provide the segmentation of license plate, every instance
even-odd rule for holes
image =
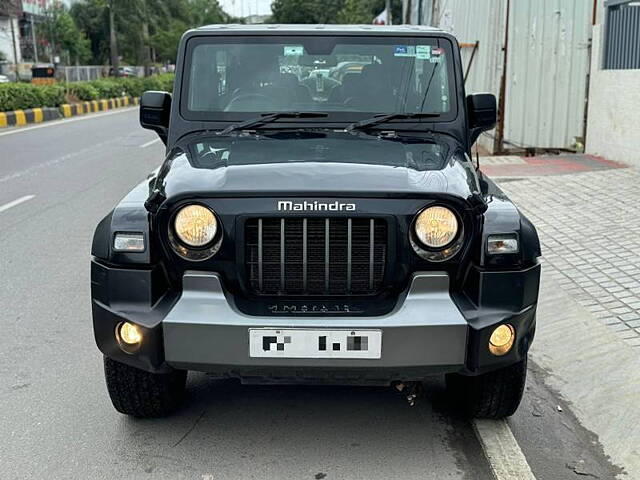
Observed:
[[[312,358],[381,359],[381,352],[382,331],[378,330],[336,330],[292,329],[271,329],[255,328],[249,330],[249,337],[250,357],[269,358]]]

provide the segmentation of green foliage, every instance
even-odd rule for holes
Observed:
[[[24,83],[8,83],[6,84],[0,84],[0,111],[6,111],[38,107],[55,107],[65,102],[65,86],[57,85],[38,86]]]
[[[315,0],[273,0],[271,23],[295,23],[312,24],[316,23],[335,24],[371,24],[374,18],[385,9],[385,0],[327,0],[323,1]],[[402,7],[402,0],[391,0],[392,15],[397,23],[401,19]]]
[[[272,13],[271,22],[276,23],[324,24],[331,23],[335,23],[339,12],[343,8],[345,0],[326,0],[322,1],[312,0],[275,0],[272,4]]]
[[[174,74],[163,74],[146,77],[114,78],[108,78],[86,82],[76,82],[43,86],[23,83],[14,83],[0,84],[0,111],[4,111],[40,107],[55,107],[68,102],[67,95],[74,100],[87,101],[125,96],[140,97],[144,91],[151,90],[172,91]]]
[[[372,2],[369,0],[345,0],[343,8],[339,12],[337,17],[338,23],[349,24],[371,24],[374,17],[371,12]]]
[[[222,10],[217,0],[85,0],[72,5],[71,14],[79,28],[85,33],[90,42],[91,56],[94,64],[104,64],[109,62],[109,35],[108,4],[113,5],[117,34],[118,52],[125,64],[144,65],[146,54],[151,47],[152,61],[159,62],[175,62],[179,39],[186,30],[207,24],[228,23],[235,20]]]
[[[59,3],[55,3],[53,7],[49,8],[46,12],[41,27],[41,31],[52,43],[55,47],[56,53],[64,58],[66,52],[71,63],[84,63],[90,59],[91,55],[89,40],[84,33],[79,30],[72,16],[63,4]]]
[[[175,63],[177,55],[177,45],[183,33],[188,29],[187,24],[179,20],[175,20],[168,23],[165,29],[160,30],[151,36],[150,43],[156,53],[158,61]]]
[[[79,100],[83,101],[87,101],[96,100],[100,98],[98,89],[89,82],[73,82],[66,85],[69,94]]]
[[[75,2],[70,9],[70,13],[79,29],[85,34],[89,41],[90,55],[90,63],[95,65],[106,64],[109,59],[109,26],[108,13],[105,0],[85,0],[81,2]]]
[[[109,78],[110,79],[105,79],[95,80],[88,83],[97,90],[98,94],[98,98],[105,99],[119,97],[124,96],[125,90],[122,82],[114,78],[113,79]]]

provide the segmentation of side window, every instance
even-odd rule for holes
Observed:
[[[227,52],[219,52],[217,45],[211,45],[203,44],[198,46],[193,50],[193,55],[190,75],[189,104],[189,109],[195,111],[214,111],[219,109],[220,90],[221,86],[218,59],[220,54],[224,54]]]

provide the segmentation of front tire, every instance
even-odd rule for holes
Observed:
[[[181,405],[184,395],[186,383],[187,371],[183,370],[177,370],[164,374],[154,374],[116,361],[104,356],[104,366],[105,376],[108,392],[114,407],[117,411],[124,414],[142,418],[163,417],[172,413]]]
[[[510,416],[517,410],[522,398],[526,379],[527,365],[527,356],[523,360],[507,367],[476,376],[465,376],[458,374],[446,374],[447,389],[466,415],[473,418],[480,418],[497,419]]]

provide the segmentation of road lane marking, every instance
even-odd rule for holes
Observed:
[[[157,139],[152,140],[141,145],[140,144],[140,148],[145,148],[150,146],[160,141],[160,138],[155,138]]]
[[[71,123],[79,121],[83,121],[121,113],[130,112],[138,107],[136,106],[133,107],[125,108],[98,113],[86,116],[81,116],[45,122],[33,126],[16,128],[16,129],[0,133],[0,137],[2,136],[16,134],[25,132],[37,129],[49,127],[62,124]]]
[[[34,195],[26,195],[1,206],[0,207],[0,213],[30,200],[34,198],[36,196]]]
[[[477,437],[480,441],[481,445],[496,480],[536,480],[534,475],[508,424],[505,420],[483,420],[473,420],[473,427]]]

